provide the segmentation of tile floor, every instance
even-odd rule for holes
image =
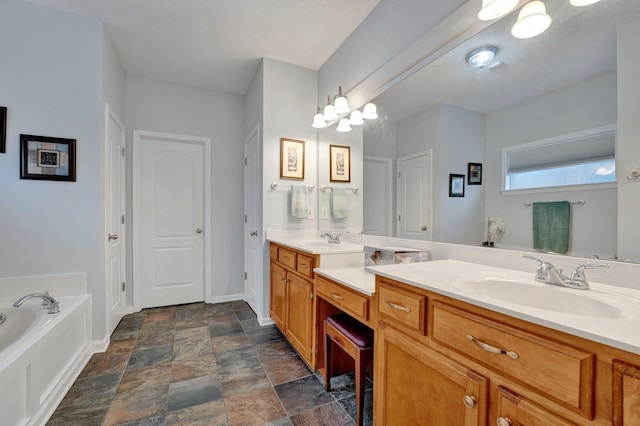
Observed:
[[[144,310],[124,317],[114,332],[108,350],[92,357],[47,424],[52,426],[63,425],[244,425],[353,425],[355,416],[355,391],[352,374],[332,378],[332,393],[324,392],[322,376],[313,373],[292,349],[275,326],[260,327],[253,312],[244,301],[216,304],[201,303]],[[371,424],[372,391],[370,386],[366,393],[364,424]]]

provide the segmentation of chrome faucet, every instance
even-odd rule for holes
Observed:
[[[328,242],[331,244],[337,244],[341,243],[339,238],[340,234],[332,232],[323,232],[320,236],[321,238],[328,237]]]
[[[13,306],[17,308],[21,306],[26,300],[33,298],[41,298],[43,301],[43,306],[47,306],[49,314],[54,314],[60,312],[59,306],[59,302],[53,297],[48,294],[48,292],[43,293],[36,293],[27,295],[22,297],[15,302],[14,302]]]
[[[576,289],[586,290],[589,289],[589,285],[585,278],[584,269],[608,268],[608,264],[588,263],[579,265],[575,268],[570,277],[563,275],[562,269],[559,269],[549,262],[529,255],[523,255],[523,257],[537,261],[538,263],[536,271],[535,280],[540,282]]]

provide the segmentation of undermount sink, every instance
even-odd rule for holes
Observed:
[[[356,250],[361,250],[361,246],[350,243],[330,243],[326,240],[296,240],[288,242],[291,246],[305,250],[310,250],[316,252],[333,251]]]
[[[575,315],[611,319],[621,318],[624,314],[619,308],[581,293],[581,290],[565,289],[561,287],[544,284],[525,284],[520,282],[503,279],[484,279],[477,282],[469,282],[459,285],[468,295],[476,295],[528,307]]]

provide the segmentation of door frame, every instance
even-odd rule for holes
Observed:
[[[388,237],[392,237],[395,235],[394,224],[394,220],[395,201],[394,203],[395,194],[394,175],[395,177],[393,159],[387,157],[366,156],[362,157],[364,162],[379,163],[384,164],[389,177],[385,183],[387,196],[386,203],[386,214],[387,220],[385,221],[386,235]]]
[[[132,286],[133,290],[133,303],[134,311],[141,311],[141,288],[137,283],[141,281],[141,270],[135,266],[140,265],[141,241],[140,231],[141,219],[139,215],[140,207],[136,201],[140,199],[139,195],[140,187],[140,146],[142,141],[149,139],[161,139],[181,143],[198,144],[203,146],[204,152],[204,165],[203,200],[204,210],[203,214],[204,234],[203,248],[204,282],[203,281],[205,302],[210,302],[212,295],[212,282],[211,278],[212,262],[212,228],[211,193],[212,189],[211,176],[211,138],[206,137],[133,129],[133,136],[132,154],[133,180],[132,184],[133,246],[132,260],[133,278]]]
[[[125,218],[124,223],[121,223],[120,242],[121,248],[122,278],[126,284],[127,272],[127,249],[126,240],[128,219],[126,217],[126,192],[127,187],[126,174],[126,158],[124,154],[126,151],[126,127],[122,121],[115,112],[108,102],[105,102],[104,147],[104,221],[103,225],[104,263],[105,267],[104,271],[105,293],[105,317],[106,323],[107,339],[113,331],[110,326],[112,320],[111,315],[111,301],[107,287],[110,283],[108,282],[109,274],[108,275],[109,261],[108,255],[109,247],[109,242],[107,235],[109,232],[109,219],[108,215],[110,211],[108,199],[109,195],[107,191],[108,187],[107,183],[110,179],[109,173],[110,169],[109,165],[110,157],[108,137],[108,123],[111,118],[121,130],[123,135],[122,142],[123,153],[121,157],[122,158],[121,179],[121,191],[120,195],[121,213]],[[127,293],[125,290],[122,295],[123,301],[122,317],[128,312]]]
[[[260,124],[258,123],[245,139],[243,144],[244,158],[247,159],[247,145],[255,136],[257,145],[256,149],[258,158],[258,170],[256,170],[257,181],[256,182],[256,196],[259,198],[257,202],[256,217],[256,227],[258,234],[256,243],[257,245],[257,263],[255,271],[248,271],[246,262],[248,255],[248,251],[247,242],[249,231],[246,220],[243,225],[243,271],[246,273],[253,273],[255,277],[256,287],[256,307],[251,307],[260,311],[256,313],[261,326],[264,317],[263,313],[264,285],[260,285],[263,281],[263,249],[264,245],[262,211],[262,196],[261,179],[262,173]],[[246,164],[244,170],[244,185],[243,189],[244,193],[243,199],[244,203],[243,210],[243,215],[247,214],[248,183]],[[245,278],[243,289],[243,297],[246,301],[246,280]]]
[[[395,216],[397,216],[399,209],[398,210],[399,199],[397,185],[398,174],[400,169],[400,162],[422,157],[427,156],[429,160],[429,182],[428,186],[429,192],[429,198],[428,200],[430,211],[429,217],[427,225],[429,230],[430,238],[423,241],[433,241],[434,236],[433,229],[434,203],[433,202],[434,197],[433,188],[433,149],[426,150],[411,154],[406,156],[400,157],[396,159],[396,168],[395,172],[396,178],[396,185]],[[394,234],[397,238],[398,233],[397,220],[396,222],[396,228]]]

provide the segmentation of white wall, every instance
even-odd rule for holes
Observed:
[[[633,169],[640,168],[640,145],[639,141],[640,129],[640,83],[638,79],[638,71],[640,67],[640,58],[638,54],[638,40],[640,40],[640,16],[636,16],[630,18],[620,26],[618,34],[618,148],[616,170],[618,181],[618,254],[621,259],[632,258],[635,262],[640,262],[640,227],[637,220],[640,216],[640,182],[631,183],[625,179]]]
[[[501,193],[501,150],[505,147],[611,124],[617,123],[616,72],[610,72],[566,87],[486,115],[486,144],[484,174],[486,196],[486,215],[503,217],[507,231],[496,239],[496,244],[502,247],[531,250],[532,242],[531,208],[523,206],[523,202],[569,200],[585,199],[586,206],[572,206],[569,251],[574,252],[573,247],[580,247],[580,255],[597,254],[603,256],[610,256],[616,253],[617,217],[616,189],[607,189],[584,191],[575,190],[562,192],[530,193],[511,195]]]
[[[244,100],[241,96],[156,80],[127,76],[125,80],[125,120],[127,124],[128,154],[128,176],[131,176],[131,146],[132,130],[136,129],[210,137],[212,142],[212,231],[212,294],[205,294],[206,299],[243,293],[243,207],[244,109]],[[129,187],[127,216],[131,217],[131,192]],[[132,241],[130,227],[127,241]],[[131,268],[129,268],[129,280],[131,283]]]
[[[101,257],[102,238],[100,224],[100,175],[101,165],[100,156],[102,109],[101,105],[103,28],[99,20],[38,6],[19,0],[3,0],[0,4],[0,50],[4,59],[0,71],[0,105],[8,106],[7,154],[0,154],[0,248],[0,275],[7,277],[30,275],[86,272],[88,291],[94,295],[93,339],[103,338],[105,326],[103,261]],[[77,139],[77,182],[19,180],[19,137],[20,133]]]

